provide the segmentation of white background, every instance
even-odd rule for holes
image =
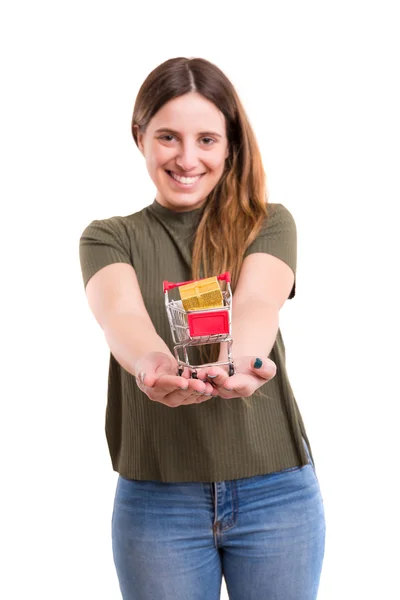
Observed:
[[[400,597],[398,577],[399,497],[398,490],[398,299],[399,109],[399,22],[392,2],[185,2],[154,3],[73,1],[4,2],[0,15],[1,73],[1,189],[2,299],[1,459],[2,463],[0,596],[6,600],[33,598],[57,600],[120,599],[111,546],[111,514],[117,475],[112,469],[104,431],[109,352],[103,335],[88,307],[82,283],[78,250],[80,234],[91,220],[130,214],[153,202],[154,188],[129,131],[134,98],[147,74],[160,63],[175,56],[202,57],[214,62],[228,75],[242,98],[262,150],[270,201],[283,203],[293,214],[298,228],[297,295],[282,308],[281,327],[286,346],[289,375],[311,442],[326,510],[327,540],[318,600]]]

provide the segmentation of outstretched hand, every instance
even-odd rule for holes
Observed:
[[[229,376],[226,369],[222,367],[211,367],[198,369],[197,375],[200,380],[211,382],[220,397],[227,399],[250,396],[260,387],[275,376],[276,372],[276,366],[274,362],[267,358],[259,358],[251,356],[245,356],[234,359],[236,372],[233,376]]]
[[[202,381],[198,379],[191,379],[189,369],[185,368],[182,376],[177,375],[178,369],[178,364],[175,358],[171,355],[161,352],[151,352],[140,359],[135,365],[136,381],[139,388],[147,395],[149,399],[166,405],[172,407],[189,404],[200,403],[218,394],[211,383]]]

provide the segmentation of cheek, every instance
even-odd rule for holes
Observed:
[[[209,160],[207,164],[208,168],[216,173],[220,174],[224,170],[225,164],[225,158],[224,153],[220,155],[216,156]]]
[[[163,168],[165,164],[167,164],[170,159],[170,151],[164,147],[156,146],[150,149],[148,163],[149,168],[154,172],[156,169]]]

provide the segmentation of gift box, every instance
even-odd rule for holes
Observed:
[[[213,308],[224,307],[223,296],[217,277],[210,277],[186,284],[178,288],[184,309],[187,311],[203,310]]]

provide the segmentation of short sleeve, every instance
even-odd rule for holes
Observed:
[[[103,220],[94,220],[86,227],[81,235],[79,245],[79,252],[82,275],[85,289],[88,282],[93,275],[102,268],[110,264],[117,263],[125,263],[133,265],[130,247],[131,247],[128,231],[122,221],[123,217],[113,217]]]
[[[288,298],[290,299],[295,296],[296,282],[297,250],[297,231],[295,222],[293,217],[289,210],[281,204],[271,204],[267,204],[268,215],[265,223],[256,239],[253,241],[244,254],[244,258],[252,253],[261,252],[267,253],[277,257],[290,266],[294,273],[295,279],[292,289]]]

